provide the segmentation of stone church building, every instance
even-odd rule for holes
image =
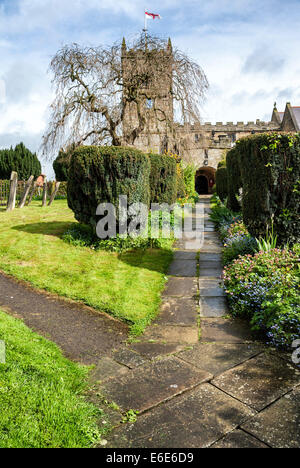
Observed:
[[[199,123],[192,125],[188,124],[184,125],[176,124],[175,129],[176,134],[171,136],[166,121],[157,119],[157,115],[153,110],[154,106],[163,109],[168,118],[174,120],[174,105],[171,93],[172,85],[172,73],[163,73],[164,67],[161,67],[153,79],[160,87],[154,86],[147,94],[151,95],[151,99],[145,99],[144,111],[146,118],[145,130],[139,136],[133,145],[144,151],[152,151],[158,153],[164,153],[167,149],[180,155],[185,162],[194,164],[197,168],[196,181],[196,190],[200,193],[211,193],[215,180],[215,174],[218,164],[225,156],[227,151],[233,147],[238,139],[252,134],[276,131],[300,132],[300,107],[293,107],[288,102],[284,112],[279,112],[275,104],[270,122],[264,122],[258,119],[254,122],[225,122],[217,122],[213,125],[211,122]],[[129,107],[123,118],[123,128],[132,128],[137,125],[138,120],[135,107]],[[131,57],[132,51],[127,51],[124,40],[122,54],[123,76],[129,78],[132,62]],[[170,39],[166,50],[158,51],[161,61],[165,61],[165,66],[172,65],[172,47]],[[159,92],[154,91],[159,88]]]

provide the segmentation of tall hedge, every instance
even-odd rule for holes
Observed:
[[[14,149],[12,147],[9,149],[0,150],[0,179],[9,180],[11,175],[11,172],[14,171],[18,173],[18,180],[27,180],[32,174],[36,179],[41,173],[41,165],[38,159],[36,154],[27,149],[23,143],[19,143]]]
[[[236,212],[241,210],[241,206],[238,200],[239,192],[242,187],[241,173],[240,169],[240,165],[239,152],[235,146],[233,149],[228,152],[226,157],[227,179],[227,191],[228,195],[227,202],[227,207],[231,210]]]
[[[70,163],[68,183],[68,205],[73,211],[77,220],[82,223],[95,226],[98,219],[96,212],[97,208],[100,203],[111,203],[118,208],[120,195],[127,195],[129,204],[140,202],[149,206],[149,201],[150,197],[149,188],[150,164],[149,157],[140,151],[133,148],[119,147],[105,147],[86,146],[78,148],[73,152]]]
[[[53,168],[55,173],[56,181],[63,182],[67,181],[68,179],[68,174],[72,152],[71,150],[67,151],[62,150],[61,148],[57,157],[54,161],[53,164]]]
[[[271,134],[261,134],[241,139],[237,144],[236,148],[239,153],[241,174],[243,189],[243,215],[244,221],[250,233],[257,237],[266,235],[267,226],[271,227],[272,219],[274,224],[274,230],[278,237],[280,244],[300,242],[300,134],[287,134],[273,133]]]
[[[216,173],[216,190],[217,194],[222,201],[223,201],[227,198],[228,194],[228,190],[227,175],[226,161],[221,161],[218,166]]]
[[[149,156],[151,165],[150,180],[150,197],[151,203],[166,203],[171,205],[177,201],[177,167],[176,160],[168,155],[154,154],[150,153]]]

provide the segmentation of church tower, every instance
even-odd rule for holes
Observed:
[[[165,48],[159,49],[148,49],[146,45],[145,48],[138,50],[127,49],[125,39],[123,39],[122,50],[122,64],[123,86],[124,93],[127,93],[126,100],[127,102],[123,118],[123,134],[127,134],[139,126],[140,120],[138,114],[142,115],[145,120],[145,124],[144,129],[134,143],[137,148],[149,151],[150,149],[158,153],[167,148],[166,143],[170,132],[168,122],[173,123],[174,118],[172,88],[173,82],[173,59],[172,44],[170,38]],[[131,103],[130,93],[137,92],[137,100],[133,95]]]

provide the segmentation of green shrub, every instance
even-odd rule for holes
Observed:
[[[216,172],[216,192],[220,199],[223,201],[227,198],[228,194],[228,190],[227,185],[228,187],[227,178],[227,172],[226,163],[223,161],[221,161],[218,166],[218,168]]]
[[[272,134],[261,134],[241,139],[237,144],[236,149],[239,153],[241,174],[243,190],[243,219],[250,233],[257,238],[266,236],[268,227],[274,221],[274,232],[278,237],[279,246],[288,243],[292,244],[299,241],[300,235],[300,134],[284,134],[274,133]]]
[[[257,244],[254,238],[249,234],[242,235],[237,235],[231,238],[225,239],[225,243],[222,258],[224,266],[230,264],[234,260],[242,256],[248,255],[252,255],[256,252],[257,248]]]
[[[228,195],[227,202],[227,207],[232,211],[236,212],[241,210],[241,206],[238,200],[239,191],[242,187],[242,184],[240,168],[239,154],[238,149],[234,148],[228,152],[226,157],[227,177],[227,191]]]
[[[14,171],[18,173],[18,180],[27,180],[32,174],[36,179],[41,173],[41,165],[38,159],[36,154],[27,149],[23,143],[19,143],[14,150],[12,147],[9,149],[0,150],[0,179],[5,180],[10,180],[11,172]]]
[[[88,224],[95,227],[98,220],[96,213],[97,208],[100,203],[111,203],[116,207],[117,221],[119,218],[118,208],[119,204],[119,196],[123,195],[128,197],[128,204],[138,203],[142,203],[149,206],[149,188],[150,166],[149,157],[137,149],[121,147],[106,147],[84,146],[76,149],[72,155],[70,164],[68,184],[68,205],[73,211],[77,220],[84,224]]]
[[[184,175],[183,170],[180,164],[177,164],[177,199],[182,199],[186,197],[187,195],[186,189],[185,186]]]
[[[53,168],[55,173],[56,179],[56,181],[63,182],[67,181],[68,179],[68,173],[72,154],[75,149],[75,147],[73,146],[66,151],[65,150],[61,149],[57,157],[53,163]]]
[[[219,204],[212,207],[210,215],[210,219],[219,227],[220,224],[225,223],[231,224],[231,223],[235,221],[236,217],[236,215],[224,205],[223,204]]]
[[[169,155],[154,154],[150,153],[149,156],[151,165],[150,180],[150,199],[151,203],[166,203],[170,205],[174,204],[177,199],[177,166],[175,158],[174,158]]]
[[[183,169],[183,176],[184,180],[185,190],[187,196],[190,197],[194,196],[196,192],[195,187],[196,167],[192,164],[187,164]]]

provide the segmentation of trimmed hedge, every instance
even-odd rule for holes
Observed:
[[[41,165],[38,159],[36,154],[27,149],[23,143],[21,143],[17,145],[14,150],[12,147],[9,149],[0,150],[0,179],[5,180],[10,180],[11,172],[14,171],[18,173],[18,180],[27,180],[32,174],[36,179],[41,173]]]
[[[267,232],[267,226],[271,227],[272,219],[274,224],[274,230],[280,244],[299,242],[300,236],[300,134],[287,134],[273,133],[271,134],[261,134],[241,139],[236,146],[236,150],[239,154],[240,167],[243,191],[243,219],[250,233],[255,237],[265,237]]]
[[[218,166],[218,168],[216,172],[216,190],[217,194],[222,201],[223,201],[227,198],[228,194],[228,190],[227,175],[226,161],[221,161]]]
[[[234,212],[241,211],[241,206],[237,198],[239,195],[239,191],[242,187],[242,182],[241,177],[239,156],[239,152],[236,147],[227,153],[226,159],[227,175],[227,193],[228,191],[227,207]]]
[[[63,151],[65,150],[60,150],[58,155],[56,159],[54,160],[53,164],[53,168],[55,173],[56,181],[63,182],[67,181],[68,179],[68,174],[70,163],[70,161],[72,153],[70,151],[68,152]]]
[[[149,190],[150,162],[148,156],[140,151],[133,148],[119,147],[110,146],[110,147],[83,146],[76,149],[72,155],[70,165],[68,183],[68,205],[73,211],[77,220],[82,223],[96,226],[98,219],[96,212],[97,208],[100,203],[111,203],[117,208],[119,204],[119,195],[127,195],[129,204],[140,202],[149,206],[150,195]]]
[[[174,204],[177,199],[177,165],[175,159],[168,155],[152,154],[149,155],[151,165],[150,180],[150,199],[151,203],[166,203],[170,205]]]

